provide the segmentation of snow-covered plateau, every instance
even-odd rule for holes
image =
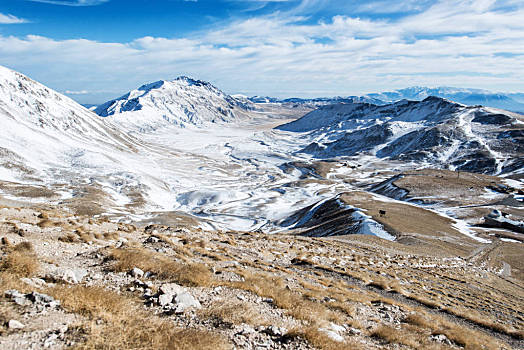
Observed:
[[[280,224],[299,210],[346,192],[361,190],[370,183],[386,180],[388,175],[377,175],[377,171],[397,171],[427,167],[465,170],[508,177],[523,173],[524,132],[522,115],[481,107],[469,107],[431,96],[421,101],[403,101],[382,106],[358,101],[323,106],[305,115],[304,109],[268,101],[258,104],[241,97],[231,97],[208,83],[184,77],[145,85],[94,109],[98,115],[64,96],[14,71],[0,66],[0,177],[4,200],[19,200],[67,205],[76,201],[87,201],[97,215],[108,215],[116,219],[154,219],[158,213],[178,212],[196,218],[201,226],[210,229],[259,230],[267,231],[286,228]],[[355,208],[351,217],[364,225],[355,232],[372,234],[389,239],[394,239],[363,210]],[[521,183],[518,177],[513,177],[514,183]]]

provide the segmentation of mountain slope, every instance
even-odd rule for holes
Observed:
[[[422,101],[403,101],[383,106],[368,104],[341,104],[322,107],[293,122],[277,127],[281,130],[296,132],[308,132],[315,138],[315,142],[304,148],[301,152],[310,154],[317,158],[327,158],[356,155],[366,153],[377,157],[470,171],[488,173],[518,172],[523,167],[524,143],[523,117],[509,112],[479,107],[469,107],[436,97],[429,97]]]
[[[94,112],[103,117],[110,117],[118,124],[136,131],[151,131],[166,125],[174,125],[182,127],[189,126],[200,126],[211,123],[228,123],[242,119],[244,113],[253,106],[224,93],[209,83],[185,77],[180,77],[172,81],[159,81],[141,86],[119,98],[105,103],[96,108]]]
[[[21,74],[0,66],[0,116],[2,128],[0,128],[0,144],[3,179],[13,178],[19,170],[25,170],[25,174],[53,167],[82,167],[91,164],[99,165],[114,162],[109,154],[132,148],[133,140],[109,125],[95,114],[68,98]]]

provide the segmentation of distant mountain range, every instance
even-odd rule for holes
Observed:
[[[373,93],[361,96],[335,97],[304,99],[298,98],[278,99],[270,97],[265,97],[255,96],[248,99],[255,103],[285,103],[308,104],[314,106],[318,106],[337,103],[346,103],[365,102],[380,105],[399,101],[404,99],[420,101],[429,96],[434,96],[443,98],[470,106],[479,105],[507,110],[515,112],[524,113],[524,93],[496,93],[485,90],[447,87],[427,88],[429,87],[412,87],[388,92]]]

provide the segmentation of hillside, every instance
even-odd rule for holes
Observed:
[[[421,101],[402,101],[382,106],[362,103],[333,105],[322,107],[293,122],[278,127],[278,129],[295,132],[310,132],[316,140],[301,151],[312,155],[316,158],[329,158],[367,154],[383,159],[396,160],[452,169],[494,174],[514,172],[520,173],[524,164],[522,163],[524,139],[523,117],[517,114],[483,107],[469,107],[436,97],[429,97]]]

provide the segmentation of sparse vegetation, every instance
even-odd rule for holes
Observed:
[[[213,278],[212,274],[207,267],[199,263],[188,263],[176,261],[162,254],[155,253],[143,248],[126,248],[122,249],[114,249],[110,251],[109,257],[116,262],[112,266],[113,271],[122,272],[128,271],[137,266],[144,271],[148,271],[154,274],[159,278],[163,280],[167,280],[185,285],[196,286],[210,286],[213,282]]]
[[[77,327],[82,329],[86,336],[80,337],[81,343],[76,346],[77,349],[148,349],[221,350],[232,349],[227,341],[217,334],[208,331],[195,329],[182,329],[174,327],[170,322],[148,314],[132,299],[98,287],[69,286],[58,286],[52,290],[52,295],[62,301],[62,305],[68,310],[86,316],[87,320]]]
[[[32,250],[32,246],[29,244],[25,244],[21,244],[15,246],[12,251],[7,254],[0,262],[0,271],[5,272],[22,277],[32,277],[39,269],[40,265],[35,253]],[[29,246],[31,250],[27,250]]]

